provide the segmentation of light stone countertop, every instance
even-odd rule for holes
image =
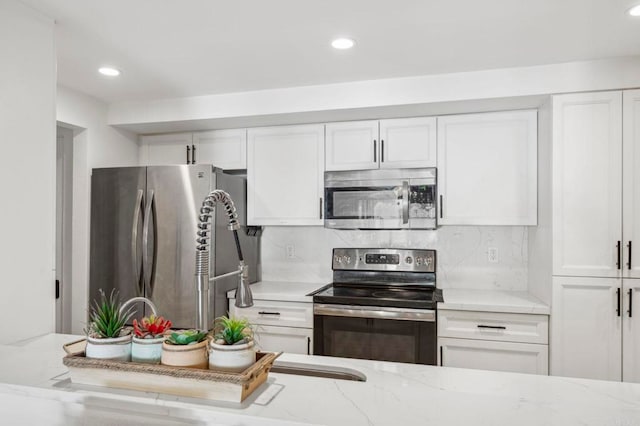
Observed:
[[[281,360],[346,367],[358,370],[367,375],[367,383],[270,373],[268,381],[242,403],[226,403],[151,393],[74,385],[69,379],[62,361],[64,343],[76,340],[79,336],[49,334],[17,346],[0,346],[0,417],[12,424],[87,424],[174,425],[181,424],[260,425],[316,424],[331,425],[451,425],[532,426],[613,425],[640,426],[640,384],[587,380],[350,359],[284,354]]]
[[[479,290],[457,289],[443,289],[443,295],[444,303],[438,303],[438,309],[447,310],[459,310],[493,312],[535,314],[539,314],[550,315],[550,307],[546,304],[529,293],[521,291]]]
[[[313,301],[311,296],[306,295],[323,287],[329,283],[310,283],[296,282],[274,281],[261,281],[250,285],[254,300],[292,301],[290,302],[305,302],[312,303]],[[235,289],[227,292],[228,299],[235,299]]]
[[[550,307],[529,293],[522,291],[451,289],[443,289],[444,303],[438,303],[438,309],[514,313],[543,314],[550,315]],[[326,285],[322,283],[310,283],[275,281],[262,281],[250,285],[255,300],[287,301],[312,303],[312,297],[306,295]],[[227,292],[227,297],[231,299],[235,298],[235,289]]]

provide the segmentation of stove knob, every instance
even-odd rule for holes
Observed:
[[[405,262],[408,264],[412,264],[413,260],[414,259],[410,256],[408,256],[405,258]]]
[[[339,264],[342,263],[342,258],[339,256],[335,256],[334,259],[335,262]]]
[[[433,262],[433,258],[431,257],[429,257],[425,259],[425,263],[427,266],[431,266]]]
[[[421,257],[417,257],[416,260],[416,265],[422,265],[423,259]]]
[[[351,262],[351,257],[349,256],[345,256],[344,259],[345,263],[350,264]]]

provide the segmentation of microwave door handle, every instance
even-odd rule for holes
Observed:
[[[403,181],[402,186],[402,212],[403,224],[407,224],[409,221],[409,184],[407,181]]]

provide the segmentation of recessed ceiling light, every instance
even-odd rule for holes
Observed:
[[[640,16],[640,4],[637,5],[630,8],[629,11],[628,10],[629,15],[636,17]]]
[[[110,67],[100,67],[98,71],[103,75],[112,77],[119,76],[121,72],[117,69]]]
[[[347,38],[338,38],[333,40],[331,44],[335,49],[339,49],[343,50],[345,49],[349,49],[353,47],[355,43],[353,39]]]

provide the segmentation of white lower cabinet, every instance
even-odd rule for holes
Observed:
[[[503,313],[472,311],[440,310],[438,314],[438,364],[443,366],[548,375],[548,315]]]
[[[256,344],[259,350],[274,352],[282,352],[301,354],[313,354],[313,304],[305,302],[296,302],[264,300],[255,300],[252,307],[239,309],[234,306],[235,299],[229,299],[229,314],[232,316],[246,318],[253,324]]]
[[[553,287],[551,361],[551,374],[564,376],[640,383],[640,307],[640,279],[630,279],[579,277],[553,277]]]
[[[443,366],[523,373],[548,375],[548,354],[547,345],[480,340],[474,340],[450,338],[439,338],[440,353],[437,355],[440,357],[439,364]]]

